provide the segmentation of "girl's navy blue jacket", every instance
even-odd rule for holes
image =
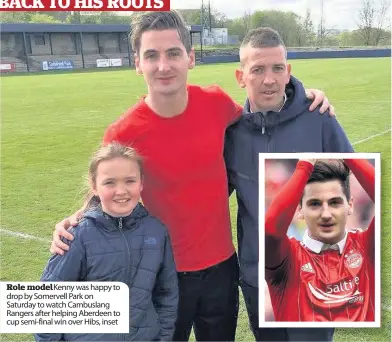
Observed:
[[[77,333],[39,334],[34,335],[37,341],[57,340],[75,340],[114,341],[121,340],[134,341],[171,340],[177,316],[178,292],[177,275],[170,240],[166,229],[160,221],[150,215],[140,202],[129,216],[120,218],[114,218],[103,212],[101,208],[86,212],[79,225],[71,230],[75,240],[70,242],[70,250],[63,255],[55,255],[50,258],[40,281],[118,281],[127,284],[129,288],[129,334],[87,334]]]

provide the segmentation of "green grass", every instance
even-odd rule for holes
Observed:
[[[79,207],[83,193],[83,177],[87,169],[88,158],[99,144],[105,128],[147,91],[142,77],[136,76],[134,70],[80,73],[40,74],[2,77],[1,82],[2,116],[1,125],[1,228],[37,236],[50,240],[54,224]],[[371,58],[366,59],[347,59],[301,60],[292,62],[293,73],[308,87],[324,89],[337,111],[339,120],[345,129],[351,142],[355,142],[391,128],[390,107],[391,96],[390,81],[390,58]],[[382,329],[337,329],[335,341],[389,341],[391,324],[390,304],[391,274],[391,224],[391,207],[390,192],[391,166],[390,133],[355,145],[357,152],[382,152],[382,299],[383,307],[390,310],[382,310]],[[49,256],[49,243],[24,239],[1,234],[1,268],[0,281],[37,281]],[[223,87],[237,100],[242,103],[245,98],[245,92],[237,86],[234,75],[237,64],[200,65],[190,72],[190,82],[205,85],[217,83]],[[237,335],[237,341],[253,340],[249,330],[245,306],[241,303]],[[31,335],[0,335],[5,341],[18,340],[32,340]],[[231,196],[230,204],[232,219],[236,214],[236,200]],[[235,236],[235,219],[233,219],[233,231]]]

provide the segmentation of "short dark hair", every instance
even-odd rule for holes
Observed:
[[[347,201],[349,201],[351,197],[350,184],[350,170],[346,164],[341,160],[332,160],[328,161],[324,160],[319,160],[315,163],[313,171],[308,180],[307,184],[318,182],[325,182],[332,181],[336,180],[340,182],[342,189]],[[302,206],[302,201],[303,195],[302,195],[300,203]]]
[[[282,47],[286,48],[284,43],[281,37],[278,32],[269,27],[259,27],[248,32],[242,42],[241,47],[243,47],[249,44],[254,48],[271,47],[284,46]]]
[[[139,54],[142,34],[147,31],[154,30],[161,31],[159,30],[175,29],[177,30],[181,41],[189,54],[192,49],[189,30],[187,28],[184,21],[179,13],[173,10],[170,11],[142,12],[133,17],[130,38],[131,36],[132,47],[133,51]]]
[[[284,48],[286,59],[287,57],[287,52],[286,47],[281,37],[278,32],[269,27],[259,27],[248,32],[243,40],[241,45],[240,50],[244,48],[249,45],[253,48],[271,48],[281,46]],[[241,51],[240,56],[241,67],[244,68],[245,61],[241,59]]]

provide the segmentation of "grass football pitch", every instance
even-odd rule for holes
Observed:
[[[136,75],[135,70],[124,70],[37,74],[1,77],[1,172],[0,281],[33,281],[38,280],[49,257],[49,243],[55,223],[67,216],[79,207],[83,196],[84,182],[89,157],[98,146],[106,127],[147,91],[142,77]],[[335,341],[390,341],[391,337],[391,181],[391,142],[390,138],[391,118],[390,58],[370,58],[362,59],[292,60],[292,73],[300,79],[306,87],[323,89],[337,110],[338,118],[357,152],[380,152],[382,161],[382,230],[381,237],[382,327],[378,329],[336,329]],[[204,85],[219,84],[241,104],[245,98],[245,91],[237,86],[234,76],[234,70],[238,65],[234,63],[198,66],[190,72],[189,82]],[[244,304],[241,300],[236,341],[254,340],[250,332]],[[33,340],[32,335],[18,334],[2,334],[0,340]],[[230,200],[234,237],[236,234],[236,205],[234,195]],[[25,234],[22,238],[17,233]]]

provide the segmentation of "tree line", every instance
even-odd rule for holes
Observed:
[[[333,28],[327,29],[322,17],[317,28],[313,23],[311,14],[308,9],[303,17],[291,11],[286,12],[274,10],[254,11],[256,12],[245,11],[242,16],[229,20],[223,13],[212,7],[207,13],[197,10],[179,10],[187,23],[191,25],[198,25],[202,22],[213,28],[228,28],[228,34],[238,36],[239,43],[249,30],[261,26],[268,26],[279,32],[287,46],[296,47],[316,46],[320,47],[327,46],[391,46],[391,39],[390,18],[388,14],[390,7],[390,0],[383,0],[380,6],[376,7],[373,0],[363,0],[356,14],[357,29],[342,32]],[[0,22],[5,23],[54,23],[107,24],[130,24],[132,16],[125,16],[110,12],[99,12],[89,15],[82,15],[78,12],[1,12],[0,17]]]

